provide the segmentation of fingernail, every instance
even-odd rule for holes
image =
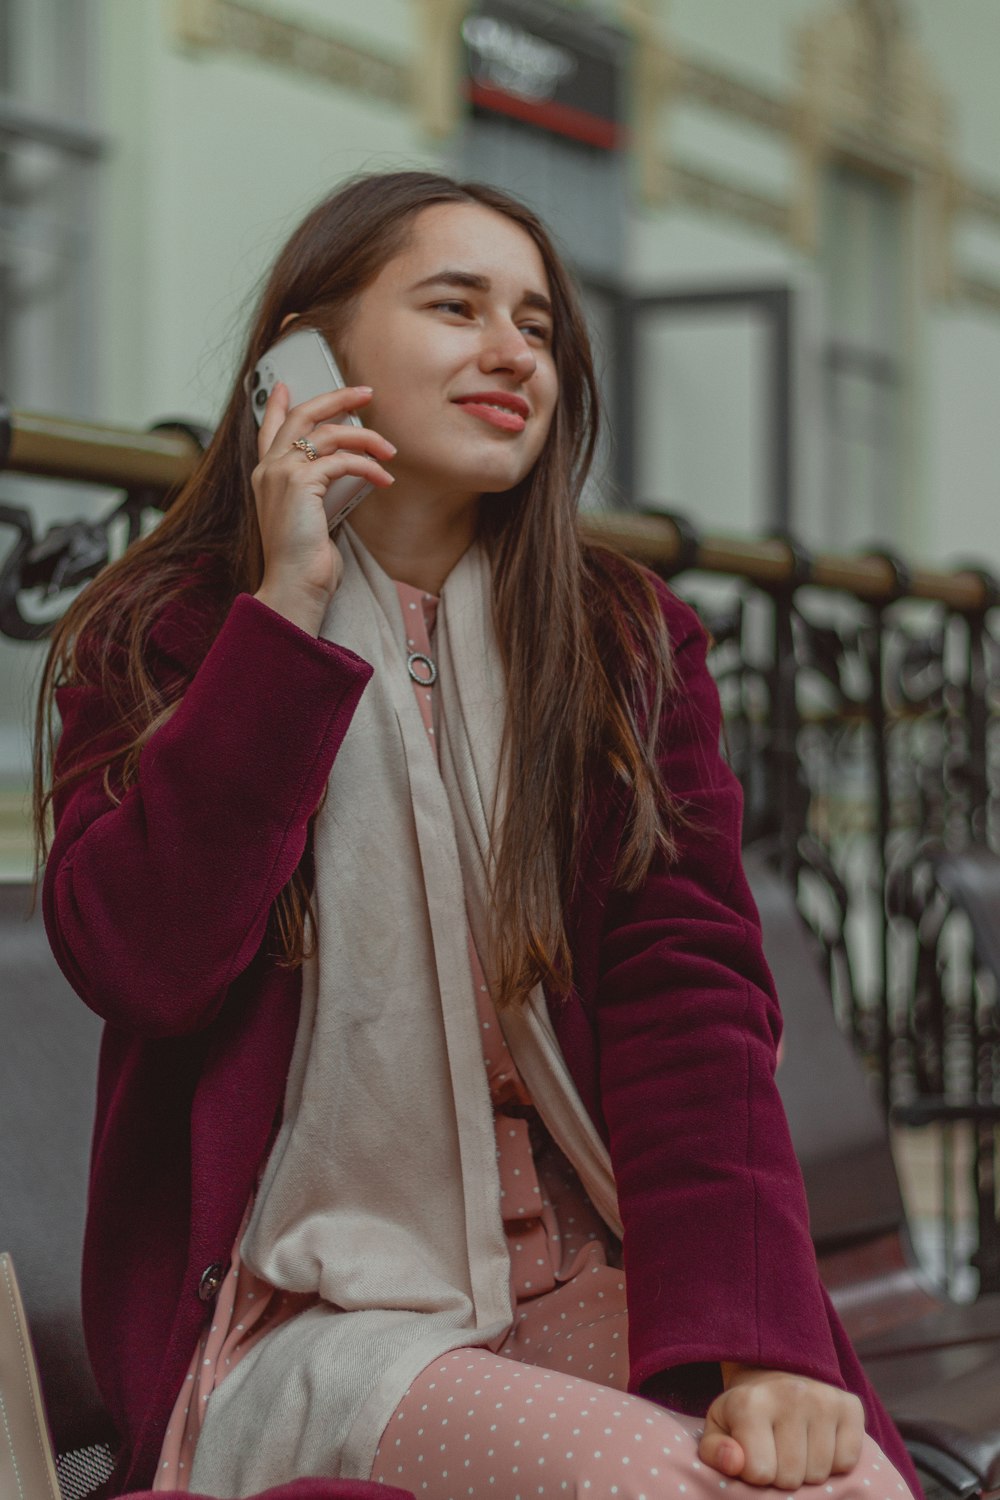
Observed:
[[[394,455],[399,451],[396,446],[387,440],[386,445],[389,451]]]
[[[355,388],[361,393],[372,394],[373,392],[373,388],[369,386],[362,385]]]

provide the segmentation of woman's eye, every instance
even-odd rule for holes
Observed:
[[[439,310],[462,317],[474,317],[472,306],[469,302],[462,300],[447,300],[431,304],[432,310]],[[551,342],[552,334],[549,326],[533,323],[519,325],[522,332],[527,336],[545,343]]]

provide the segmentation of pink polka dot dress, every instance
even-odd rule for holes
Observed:
[[[470,932],[469,951],[485,1063],[494,1113],[503,1223],[510,1254],[513,1326],[499,1350],[459,1349],[434,1362],[411,1384],[382,1435],[370,1478],[413,1491],[418,1500],[562,1500],[565,1496],[626,1500],[743,1500],[788,1494],[725,1479],[696,1458],[702,1423],[627,1394],[628,1368],[625,1293],[617,1242],[588,1199],[575,1173],[540,1124],[505,1044]],[[200,1340],[168,1426],[154,1489],[185,1490],[204,1412],[213,1391],[261,1339],[316,1300],[282,1292],[257,1278],[240,1262],[239,1248],[252,1205],[248,1205],[210,1326]],[[429,737],[435,739],[439,706],[430,668],[437,597],[397,581],[417,702]],[[877,1446],[866,1436],[863,1458],[852,1473],[802,1490],[823,1500],[910,1500],[909,1491]]]

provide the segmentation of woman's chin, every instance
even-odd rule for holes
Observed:
[[[472,500],[481,495],[500,494],[515,488],[530,470],[522,464],[516,466],[508,465],[450,466],[422,476],[418,488],[429,494],[468,495]]]
[[[533,455],[528,463],[522,455],[517,456],[518,461],[512,461],[515,455],[493,455],[494,462],[481,463],[473,469],[471,465],[467,475],[479,494],[499,494],[513,489],[522,482],[529,473],[537,460],[537,455]]]

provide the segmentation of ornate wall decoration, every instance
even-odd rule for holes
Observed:
[[[794,124],[790,102],[787,98],[769,90],[748,83],[720,70],[692,60],[678,57],[676,61],[676,85],[679,93],[689,100],[710,109],[737,115],[747,122],[778,132],[789,132]]]
[[[347,41],[333,32],[280,17],[241,0],[177,0],[176,29],[180,39],[190,45],[246,54],[277,66],[283,66],[384,102],[406,107],[410,100],[410,67],[383,54]]]
[[[690,207],[736,219],[779,236],[789,235],[791,206],[787,201],[747,189],[724,178],[675,163],[669,167],[668,190],[670,195]]]
[[[951,230],[954,173],[950,153],[952,128],[947,104],[922,54],[906,30],[900,5],[881,0],[842,0],[802,27],[796,39],[800,80],[796,107],[797,188],[792,231],[800,247],[811,254],[818,250],[820,199],[825,171],[831,159],[843,155],[912,188],[920,195],[924,211],[916,220],[928,290],[939,295],[952,291]]]
[[[460,123],[463,105],[459,82],[461,74],[461,22],[468,7],[467,0],[416,0],[420,14],[421,53],[415,83],[415,96],[423,130],[434,139],[444,139],[451,135]]]
[[[835,0],[800,27],[795,42],[799,76],[796,88],[784,95],[682,55],[671,45],[663,24],[664,0],[618,0],[618,20],[634,40],[633,140],[639,190],[647,205],[685,204],[787,239],[811,255],[818,249],[820,196],[826,168],[841,155],[906,186],[915,196],[914,224],[925,287],[931,295],[970,301],[994,311],[1000,310],[1000,276],[963,275],[954,263],[954,226],[958,215],[973,215],[1000,226],[1000,191],[962,180],[953,162],[951,112],[931,66],[907,27],[904,0]],[[271,14],[262,0],[175,0],[176,33],[187,45],[246,53],[399,107],[415,107],[426,136],[446,140],[462,121],[461,26],[470,0],[412,0],[419,14],[419,54],[409,64],[315,26]],[[746,183],[684,162],[670,152],[668,123],[671,106],[682,101],[734,117],[784,140],[794,157],[794,183],[787,199],[749,189]]]
[[[1000,282],[960,274],[954,265],[953,234],[956,216],[970,213],[1000,225],[1000,193],[962,180],[952,159],[952,115],[929,62],[908,30],[903,0],[836,0],[799,29],[795,45],[800,79],[786,96],[678,54],[656,19],[652,0],[622,0],[621,15],[638,41],[635,119],[640,189],[650,205],[681,203],[742,221],[784,237],[811,255],[818,250],[820,195],[825,171],[833,157],[844,156],[913,190],[919,212],[914,217],[924,284],[930,295],[958,298],[997,310]],[[692,168],[670,152],[668,112],[679,101],[731,116],[784,139],[794,156],[794,184],[788,201],[747,190],[745,184]]]
[[[931,68],[906,29],[899,5],[883,5],[876,0],[842,0],[799,29],[796,45],[800,70],[801,104],[819,115],[824,133],[835,141],[851,142],[919,164],[937,163],[948,156],[951,138],[951,122],[945,98],[932,76]]]

